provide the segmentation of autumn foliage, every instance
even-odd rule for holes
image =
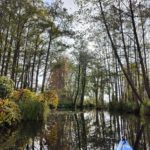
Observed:
[[[11,99],[17,103],[18,104],[21,111],[22,119],[25,120],[40,120],[40,121],[45,119],[49,111],[48,106],[46,101],[44,101],[42,96],[41,95],[37,95],[36,93],[31,91],[28,89],[20,89],[18,90],[13,92],[12,96],[11,94]]]
[[[36,94],[28,89],[21,89],[14,91],[11,95],[11,99],[16,102],[22,101],[26,101],[36,99],[37,95],[36,97]]]
[[[57,108],[59,100],[58,98],[58,94],[57,94],[56,90],[48,90],[50,91],[46,91],[43,95],[44,100],[48,101],[46,102],[51,106],[49,107],[56,108]]]
[[[63,57],[61,58],[54,64],[53,65],[51,72],[49,83],[50,88],[56,89],[58,92],[58,90],[62,90],[65,86],[65,82],[68,72],[68,63],[66,58]]]
[[[14,84],[12,80],[5,76],[1,76],[0,79],[0,98],[4,99],[9,97],[14,88]]]
[[[7,125],[11,125],[15,123],[20,121],[21,117],[20,113],[20,109],[19,109],[18,105],[17,105],[13,102],[7,99],[5,100],[0,100],[0,126]]]

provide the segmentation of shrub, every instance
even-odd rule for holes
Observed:
[[[20,111],[19,107],[13,102],[8,100],[8,99],[4,100],[1,100],[0,103],[0,125],[6,125],[4,124],[9,125],[11,125],[19,121],[20,121],[21,118]]]
[[[126,102],[121,101],[119,102],[110,102],[108,105],[110,111],[116,111],[124,113],[131,113],[138,112],[139,111],[137,106],[136,103],[132,102],[128,102],[130,101]]]
[[[0,79],[0,98],[4,99],[9,97],[14,88],[14,84],[12,80],[7,77],[3,76],[1,76]]]
[[[51,91],[46,91],[43,95],[44,100],[46,100],[48,104],[49,104],[51,108],[57,108],[58,104],[59,99],[58,101],[58,95],[56,91],[54,90],[49,90]]]
[[[140,112],[142,115],[150,115],[150,101],[149,100],[145,100],[147,101],[144,101],[144,105],[142,105]]]
[[[71,100],[65,99],[61,99],[61,101],[60,101],[58,106],[56,107],[63,109],[63,108],[66,109],[71,109],[72,108],[73,110],[74,107],[73,102]]]
[[[47,104],[42,102],[37,99],[34,100],[22,101],[19,102],[19,106],[20,108],[23,120],[37,121],[41,120],[39,121],[45,120],[47,112],[48,112],[48,106]]]
[[[16,102],[17,102],[20,108],[23,121],[24,120],[28,120],[32,121],[45,120],[46,117],[49,111],[49,109],[46,101],[44,101],[40,95],[36,95],[36,93],[31,91],[27,89],[19,89],[21,90],[14,91],[12,95],[11,94],[11,99]]]
[[[84,106],[86,108],[92,108],[96,106],[94,100],[92,99],[87,99],[86,101],[85,99]]]
[[[18,89],[20,90],[13,91],[13,92],[10,97],[12,100],[18,103],[18,102],[23,101],[34,100],[36,98],[36,94],[28,89]]]

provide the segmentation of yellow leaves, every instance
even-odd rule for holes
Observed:
[[[20,100],[19,99],[20,93],[19,92],[15,90],[16,91],[13,91],[10,97],[12,100],[16,102]]]
[[[0,125],[6,124],[11,125],[16,122],[20,121],[21,118],[20,111],[19,107],[13,102],[8,100],[8,99],[4,100],[0,100]]]
[[[9,97],[12,91],[13,91],[14,85],[14,84],[12,80],[5,76],[1,76],[0,79],[0,98],[4,98],[2,99]]]
[[[28,89],[20,89],[16,91],[14,91],[11,95],[11,99],[16,102],[23,101],[33,100],[37,98],[36,94],[34,93],[36,92],[33,92]]]
[[[58,133],[58,126],[59,125],[55,124],[54,125],[50,127],[51,128],[47,131],[46,136],[46,138],[48,143],[54,145],[57,143],[58,136],[57,131]]]
[[[59,99],[58,101],[58,96],[56,91],[55,90],[51,90],[49,91],[48,91],[43,94],[44,100],[46,100],[50,106],[54,107],[55,109],[57,107],[58,103]]]
[[[44,99],[42,95],[40,94],[37,95],[36,93],[31,91],[28,89],[20,89],[18,90],[13,92],[12,96],[11,94],[11,99],[16,102],[17,102],[20,108],[23,121],[24,120],[46,120],[46,117],[49,112],[49,109],[47,103]]]
[[[42,18],[40,19],[44,18],[46,18],[44,17],[48,15],[48,11],[44,9],[39,9],[37,12],[37,14],[38,18]]]
[[[0,103],[0,124],[7,122],[7,124],[11,125],[11,123],[22,118],[22,120],[36,120],[45,121],[49,112],[49,109],[48,104],[53,107],[56,108],[58,104],[58,97],[56,92],[55,91],[51,91],[47,93],[43,94],[36,94],[36,93],[31,91],[28,89],[21,89],[14,91],[11,95],[11,97],[10,97],[12,101],[6,100],[5,101],[1,100]],[[17,105],[13,102],[15,102],[19,105]]]

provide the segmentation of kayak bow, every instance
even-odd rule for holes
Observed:
[[[127,140],[120,140],[119,144],[115,144],[115,146],[114,150],[133,150],[133,149],[129,144]]]

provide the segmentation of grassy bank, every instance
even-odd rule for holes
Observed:
[[[113,101],[115,102],[112,102],[105,104],[97,106],[93,103],[84,103],[83,109],[91,109],[104,110],[117,113],[126,114],[133,114],[150,115],[150,103],[144,103],[144,105],[139,106],[138,107],[136,103],[130,102],[129,101],[123,102],[124,101],[117,102]],[[58,110],[74,110],[74,106],[73,103],[70,102],[66,100],[66,101],[61,102],[58,106]],[[77,104],[76,109],[80,109],[82,108],[78,105]]]

